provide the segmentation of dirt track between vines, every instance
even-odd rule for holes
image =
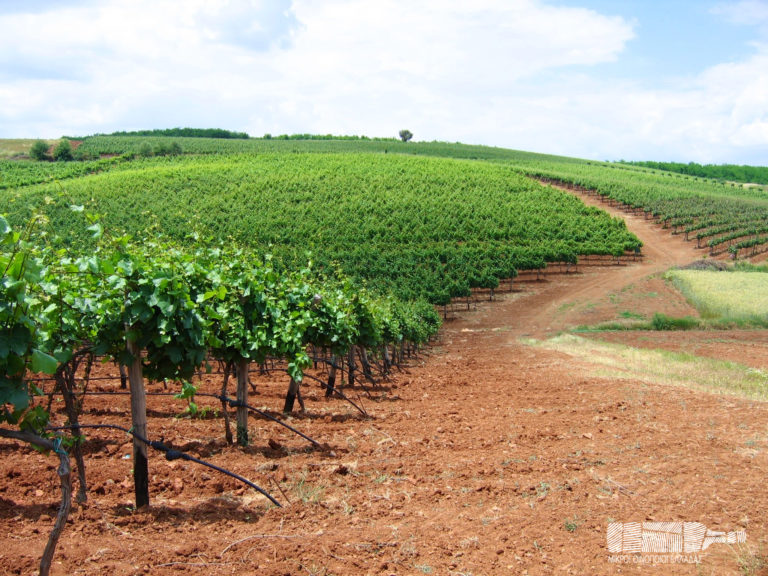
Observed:
[[[244,449],[224,445],[221,419],[178,419],[181,402],[159,397],[149,397],[149,433],[255,481],[286,505],[280,509],[267,506],[263,497],[202,467],[150,454],[151,506],[146,510],[132,511],[130,443],[121,433],[88,433],[87,470],[91,490],[87,505],[75,506],[54,558],[53,574],[313,574],[739,574],[737,557],[763,553],[768,531],[768,495],[764,488],[768,449],[768,412],[764,403],[644,382],[600,376],[589,362],[520,342],[522,337],[544,338],[568,327],[616,319],[621,312],[696,314],[659,276],[664,269],[700,258],[700,252],[641,218],[626,217],[629,227],[644,241],[643,261],[616,266],[580,267],[577,273],[548,276],[544,281],[517,281],[514,291],[448,320],[434,349],[370,391],[374,401],[361,389],[355,390],[372,416],[366,420],[341,400],[325,400],[321,390],[311,383],[304,388],[308,414],[291,418],[292,424],[330,448],[312,452],[301,439],[263,420],[251,420],[252,448]],[[54,517],[58,498],[54,458],[5,442],[0,443],[0,573],[34,574]],[[632,521],[699,521],[712,530],[746,530],[747,546],[714,545],[699,556],[700,564],[613,563],[605,543],[608,523]],[[764,330],[714,334],[705,332],[611,334],[610,339],[737,360],[763,370],[768,366],[768,339]],[[82,422],[130,425],[127,397],[88,397]],[[285,378],[256,378],[259,394],[251,399],[256,406],[278,411],[286,385]],[[210,376],[202,389],[217,393],[221,381]],[[113,391],[118,384],[105,382],[99,388]]]

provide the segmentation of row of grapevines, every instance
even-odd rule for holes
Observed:
[[[260,256],[251,251],[216,246],[191,249],[159,242],[132,243],[127,236],[103,243],[89,255],[75,256],[42,233],[36,241],[13,230],[0,216],[0,271],[2,278],[0,353],[0,405],[16,407],[4,413],[5,421],[19,422],[29,400],[24,378],[28,370],[52,372],[57,363],[64,363],[83,345],[127,365],[135,358],[126,348],[126,340],[134,343],[142,352],[143,372],[152,379],[188,379],[207,357],[229,360],[242,358],[261,362],[268,356],[288,359],[290,376],[301,382],[303,370],[311,363],[306,349],[311,344],[341,354],[354,345],[373,347],[384,343],[385,335],[397,342],[405,340],[420,344],[432,337],[441,323],[433,308],[378,298],[343,277],[329,277],[315,272],[310,265],[295,271],[280,270],[269,256]],[[99,223],[90,227],[91,232],[100,233]]]
[[[524,169],[529,174],[593,190],[615,202],[641,210],[657,219],[675,232],[682,231],[689,240],[689,234],[694,232],[700,247],[704,239],[718,237],[709,245],[721,243],[719,238],[729,235],[723,242],[754,234],[755,228],[768,219],[768,193],[759,189],[726,186],[720,182],[677,175],[665,177],[660,173],[656,174],[628,167],[611,169],[602,164],[546,163],[532,163]]]
[[[29,217],[29,210],[43,210],[72,243],[82,242],[82,229],[72,226],[68,205],[76,202],[104,215],[110,229],[121,229],[132,235],[154,229],[183,243],[192,227],[211,238],[232,238],[238,245],[273,251],[281,260],[298,263],[309,249],[324,268],[340,267],[347,275],[366,280],[376,291],[408,300],[425,299],[436,304],[476,287],[491,287],[501,279],[513,277],[519,269],[539,268],[556,261],[574,262],[581,254],[620,254],[641,246],[623,223],[561,191],[541,186],[507,166],[493,163],[389,154],[271,154],[216,155],[136,160],[110,172],[68,182],[65,195],[46,185],[15,190],[11,218],[15,223]]]
[[[43,162],[14,160],[10,161],[0,161],[0,190],[11,189],[57,180],[65,180],[108,170],[126,159],[118,157],[84,162]]]
[[[85,350],[114,360],[129,367],[134,432],[146,439],[146,415],[139,407],[144,406],[143,376],[156,380],[186,380],[210,358],[238,364],[264,360],[267,356],[287,359],[292,386],[285,404],[289,412],[305,369],[311,365],[308,347],[322,347],[340,356],[355,346],[370,348],[409,340],[420,345],[438,330],[441,321],[433,308],[376,298],[346,278],[321,276],[308,266],[292,271],[280,270],[267,255],[219,246],[198,246],[193,249],[157,242],[134,243],[126,236],[102,242],[87,255],[74,255],[43,229],[36,239],[13,231],[4,218],[0,217],[0,403],[3,408],[0,420],[42,434],[49,417],[41,405],[35,405],[28,383],[29,372],[55,374],[72,368],[72,362]],[[137,438],[134,444],[134,469],[138,506],[148,503],[146,446]],[[101,225],[97,222],[88,227],[91,233],[101,236]],[[239,441],[247,444],[247,430],[241,428]]]

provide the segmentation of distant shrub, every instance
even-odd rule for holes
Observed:
[[[81,161],[98,160],[99,158],[98,154],[79,147],[73,152],[74,160]]]
[[[37,140],[32,146],[29,152],[30,157],[36,160],[42,161],[48,159],[48,151],[49,147],[48,143],[42,140]]]
[[[153,155],[158,156],[164,156],[168,154],[169,145],[164,142],[156,143],[152,151]]]
[[[143,141],[139,146],[137,154],[141,157],[147,158],[152,156],[153,152],[151,144],[147,141]]]
[[[63,138],[58,145],[54,148],[53,155],[54,160],[59,161],[70,161],[74,159],[73,149],[69,140]]]
[[[156,156],[171,156],[180,155],[182,152],[182,148],[176,141],[168,143],[169,142],[160,142],[156,144],[153,150],[153,154]]]

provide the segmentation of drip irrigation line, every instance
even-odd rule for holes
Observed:
[[[321,446],[318,442],[291,426],[267,413],[248,404],[226,396],[207,393],[203,393],[198,395],[216,398],[234,408],[243,407],[283,426],[310,442],[315,447],[320,448]]]
[[[313,361],[323,363],[327,365],[343,372],[349,372],[349,370],[344,368],[341,364],[332,362],[330,359],[321,357],[316,358],[312,358]],[[369,365],[376,366],[382,376],[386,376],[385,371],[379,367],[380,361],[373,360],[368,360]],[[378,384],[372,376],[367,374],[363,371],[363,375],[373,384]]]
[[[225,396],[224,398],[219,394],[195,392],[195,396],[208,397],[226,401],[231,407],[237,407],[237,401]],[[369,414],[338,389],[334,387],[333,392],[356,408],[364,417],[369,417]],[[246,405],[245,407],[254,411],[267,418],[285,426],[303,437],[304,435],[286,424],[270,415],[251,406]],[[88,390],[85,395],[130,395],[130,391],[96,391]],[[169,392],[144,392],[148,396],[172,396],[176,397],[179,393]],[[328,389],[328,384],[312,375],[304,374],[304,377],[311,379],[317,382],[324,388]],[[310,440],[313,444],[317,444],[314,440]],[[73,391],[69,393],[76,395]],[[289,371],[283,370],[287,373]]]
[[[98,376],[90,377],[86,380],[90,382],[99,381],[115,381],[121,378],[118,374],[118,376]],[[38,377],[26,380],[29,382],[56,382],[56,377]],[[218,371],[205,371],[201,374],[208,377],[208,375],[215,376],[220,376],[225,374],[225,372],[216,370]],[[255,369],[248,369],[249,374],[263,373],[259,367]],[[84,378],[76,378],[76,380],[84,381]],[[268,373],[269,369],[266,370]]]
[[[362,408],[356,404],[348,397],[341,392],[341,391],[334,387],[331,391],[338,395],[345,400],[358,410],[364,417],[369,417],[369,414]],[[319,383],[323,387],[327,389],[329,387],[327,383],[311,375],[305,374],[304,373],[304,377],[311,379]]]
[[[206,461],[202,460],[180,451],[169,447],[162,442],[156,441],[150,441],[134,431],[117,425],[107,424],[80,424],[76,427],[82,428],[103,429],[112,429],[119,430],[131,435],[139,441],[156,450],[165,454],[165,458],[170,461],[180,459],[197,463],[234,478],[256,490],[267,498],[278,507],[282,507],[280,503],[266,491],[242,476]],[[50,431],[71,430],[77,426],[71,426],[47,427]]]
[[[194,396],[208,397],[217,399],[228,404],[230,407],[235,408],[242,406],[253,412],[286,428],[305,439],[317,448],[322,448],[321,444],[300,431],[266,412],[245,403],[241,403],[225,395],[209,393],[203,393],[197,392]],[[130,391],[88,391],[86,395],[130,395]],[[146,396],[178,396],[178,393],[168,392],[146,392]]]

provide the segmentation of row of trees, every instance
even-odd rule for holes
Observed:
[[[708,164],[702,165],[694,162],[686,163],[649,161],[638,161],[636,162],[624,162],[631,165],[678,173],[698,177],[747,183],[768,184],[768,166],[755,166],[726,164],[718,165]]]
[[[47,142],[43,140],[36,140],[30,149],[29,155],[33,160],[44,161],[50,160],[59,161],[86,160],[98,159],[98,154],[93,153],[87,149],[74,148],[68,139],[62,139],[53,147]],[[179,142],[162,139],[153,143],[146,141],[141,142],[136,152],[138,156],[144,157],[161,156],[174,156],[182,154],[183,150]]]
[[[151,136],[181,138],[205,138],[228,139],[247,139],[251,136],[244,132],[239,132],[218,128],[183,128],[178,127],[166,129],[155,129],[131,131],[117,131],[105,136]]]

